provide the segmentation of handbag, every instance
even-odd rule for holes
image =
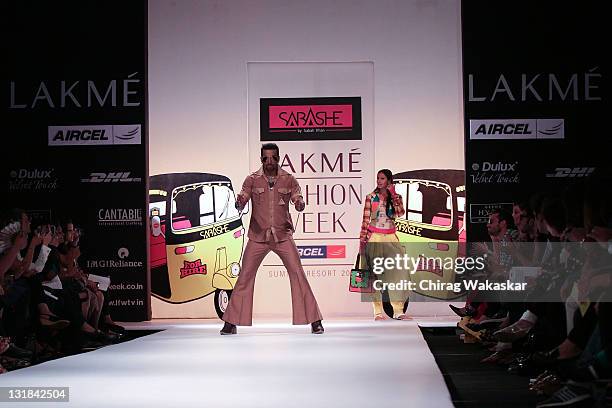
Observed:
[[[349,291],[359,293],[374,293],[373,282],[373,273],[368,269],[361,269],[360,266],[361,255],[358,253],[357,258],[355,265],[350,274]]]

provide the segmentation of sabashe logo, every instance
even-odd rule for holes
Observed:
[[[557,168],[551,173],[546,174],[546,178],[557,178],[578,177],[586,177],[590,175],[595,171],[595,167],[575,167],[573,168]]]
[[[470,120],[470,139],[474,140],[483,139],[564,139],[564,119],[499,119],[477,120]]]
[[[323,98],[261,98],[260,103],[260,140],[265,141],[297,141],[320,140],[362,140],[361,123],[361,99],[357,97],[325,97]]]
[[[346,258],[346,247],[343,245],[320,245],[318,246],[299,246],[297,247],[300,258],[306,259],[319,258]]]
[[[33,168],[29,169],[24,168],[20,169],[14,169],[9,172],[9,183],[8,190],[12,192],[23,191],[52,191],[57,189],[58,183],[58,178],[54,176],[54,169],[45,169]]]
[[[117,257],[120,259],[93,260],[87,260],[87,268],[132,268],[143,267],[144,262],[140,261],[128,260],[130,253],[128,249],[124,247],[122,247],[117,250]]]
[[[133,125],[90,125],[68,126],[48,126],[48,146],[54,146],[83,145],[140,145],[142,141],[141,128],[140,124]]]
[[[105,226],[139,226],[143,225],[142,210],[137,208],[132,209],[114,208],[104,208],[98,210],[97,217],[98,221],[98,225]]]
[[[120,182],[124,183],[137,182],[141,182],[142,178],[130,177],[131,172],[113,172],[105,173],[91,172],[88,177],[80,179],[82,183],[113,183]]]
[[[473,163],[471,167],[473,171],[471,175],[473,184],[504,183],[508,183],[512,184],[519,183],[520,179],[518,169],[518,161],[505,163],[500,161],[494,163],[486,161],[481,163]]]

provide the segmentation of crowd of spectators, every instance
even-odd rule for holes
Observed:
[[[116,342],[123,336],[124,328],[113,321],[109,313],[108,300],[100,286],[97,276],[88,274],[79,264],[81,235],[71,220],[53,225],[34,225],[26,212],[17,208],[0,212],[0,373],[42,361],[97,348]]]
[[[562,192],[540,193],[528,197],[525,201],[517,200],[512,211],[496,210],[490,213],[487,228],[490,241],[472,244],[472,254],[488,259],[484,278],[499,281],[516,278],[516,271],[530,272],[524,278],[528,292],[520,295],[469,292],[465,307],[450,306],[462,319],[459,324],[471,341],[478,341],[490,349],[491,355],[483,359],[481,363],[505,365],[509,373],[530,376],[530,389],[542,397],[539,407],[605,406],[606,391],[611,386],[612,372],[612,248],[612,199],[608,193],[610,185],[608,180],[592,179],[587,182],[573,184]]]

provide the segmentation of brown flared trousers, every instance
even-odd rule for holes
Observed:
[[[231,295],[228,307],[222,319],[226,322],[242,326],[252,326],[252,316],[254,288],[257,271],[264,258],[271,250],[279,256],[287,270],[290,281],[294,325],[308,324],[322,319],[315,297],[307,280],[293,238],[278,242],[257,242],[249,240],[244,252],[241,271]]]

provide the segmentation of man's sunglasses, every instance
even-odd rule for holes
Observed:
[[[270,157],[265,156],[261,157],[262,164],[263,163],[265,163],[271,160],[273,162],[278,162],[279,160],[279,156],[274,156]]]

